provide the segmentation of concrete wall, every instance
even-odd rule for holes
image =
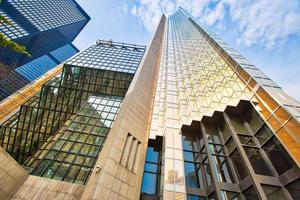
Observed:
[[[0,146],[0,198],[1,200],[10,199],[24,182],[28,176],[28,173],[2,148]]]
[[[15,200],[55,200],[53,199],[60,200],[79,200],[83,193],[84,187],[83,185],[69,183],[56,180],[39,177],[30,175],[23,185],[22,185],[12,199]]]

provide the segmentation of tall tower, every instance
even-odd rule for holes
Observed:
[[[31,57],[18,53],[13,52],[9,47],[6,48],[0,47],[0,101],[29,83],[35,80],[42,75],[78,52],[78,49],[71,43],[90,19],[90,18],[74,0],[52,0],[54,1],[42,0],[33,1],[27,0],[3,0],[0,5],[0,15],[5,17],[11,24],[0,23],[0,33],[7,38],[24,46],[30,52]]]
[[[208,29],[198,24],[196,20],[181,8],[176,13],[168,18],[165,29],[162,52],[157,82],[151,126],[150,140],[147,153],[141,192],[142,199],[187,199],[191,200],[206,199],[299,199],[300,179],[300,142],[300,104],[294,99],[290,97],[276,84],[256,67],[249,62]]]

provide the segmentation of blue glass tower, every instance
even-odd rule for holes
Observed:
[[[90,19],[90,18],[76,2],[75,0],[38,0],[34,1],[26,0],[3,0],[0,6],[0,15],[5,16],[12,24],[0,24],[0,33],[4,34],[7,38],[24,46],[30,52],[31,57],[11,51],[9,48],[4,48],[0,47],[0,101],[45,73],[76,53],[79,50],[71,43],[80,32]]]

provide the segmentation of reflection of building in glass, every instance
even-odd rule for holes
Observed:
[[[111,42],[109,44],[105,41],[98,41],[97,44],[78,54],[65,63],[61,74],[57,75],[43,85],[41,91],[32,97],[22,105],[19,111],[1,125],[0,131],[0,141],[2,148],[6,150],[9,154],[33,175],[57,180],[80,184],[85,184],[91,174],[111,128],[113,127],[114,121],[123,101],[125,95],[141,60],[146,47],[142,46]]]
[[[38,0],[34,1],[24,0],[6,0],[1,2],[0,7],[0,15],[6,17],[12,24],[1,23],[0,28],[0,33],[4,34],[7,38],[25,46],[30,53],[31,57],[18,53],[13,52],[8,48],[0,48],[0,101],[4,99],[27,84],[33,81],[78,52],[78,49],[71,43],[90,19],[90,18],[74,0],[55,0],[51,1],[45,0]]]
[[[209,199],[227,200],[282,199],[299,199],[300,168],[299,143],[299,103],[284,93],[280,88],[254,66],[205,28],[200,25],[181,8],[176,13],[168,18],[162,17],[153,39],[144,56],[145,47],[105,41],[101,41],[67,61],[64,65],[62,73],[44,84],[40,93],[32,97],[21,108],[17,114],[11,116],[1,127],[2,145],[7,152],[0,148],[0,158],[5,160],[6,166],[0,165],[0,172],[6,174],[0,183],[8,179],[15,190],[5,189],[5,195],[17,198],[32,198],[26,191],[37,191],[31,195],[37,199],[40,195],[47,199],[54,199],[56,195],[74,199],[148,199],[152,200],[165,199],[186,199],[190,200]],[[11,155],[31,173],[38,176],[29,175],[7,153]]]
[[[284,93],[281,88],[204,26],[200,26],[187,12],[180,8],[175,14],[170,16],[166,24],[155,95],[150,135],[151,140],[161,135],[165,144],[163,148],[161,186],[159,194],[151,198],[174,199],[179,196],[183,199],[272,199],[299,199],[300,195],[295,193],[295,188],[299,190],[300,174],[299,166],[300,162],[299,152],[300,148],[299,135],[300,104],[295,100]],[[181,178],[185,181],[179,182],[174,181]]]

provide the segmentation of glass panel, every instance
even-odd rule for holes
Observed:
[[[300,179],[298,179],[294,181],[286,186],[287,189],[289,193],[292,197],[294,199],[300,199]]]
[[[239,193],[232,192],[226,191],[221,191],[221,193],[222,199],[227,200],[239,200],[241,199]]]
[[[185,174],[186,184],[188,187],[199,188],[199,184],[198,179],[196,172],[196,166],[193,164],[195,163],[185,162],[184,163]]]
[[[160,154],[156,151],[155,151],[153,147],[148,147],[147,150],[146,161],[157,163],[158,163],[159,155]]]
[[[237,173],[239,180],[242,180],[248,176],[248,171],[246,169],[244,164],[238,151],[236,150],[234,150],[234,151],[230,156],[231,159],[236,172],[237,172]]]
[[[272,131],[265,125],[255,136],[258,140],[261,145],[266,141],[272,136],[274,135]]]
[[[153,174],[145,172],[143,178],[142,187],[141,192],[144,193],[151,195],[156,195],[156,181],[157,177],[156,174]]]
[[[286,152],[284,148],[280,143],[277,138],[274,137],[266,143],[263,147],[264,150],[268,157],[271,161],[275,169],[279,175],[290,169],[295,165],[288,153]]]
[[[212,156],[212,160],[214,165],[214,168],[213,168],[216,172],[217,177],[218,181],[222,182],[226,182],[230,183],[234,182],[234,181],[229,165],[227,160],[226,157],[218,156]]]
[[[262,185],[262,187],[267,197],[267,199],[273,200],[271,199],[282,200],[287,200],[286,196],[285,196],[283,191],[281,187],[272,186],[268,185]]]
[[[158,168],[157,164],[149,163],[145,163],[145,169],[144,170],[148,172],[157,173],[158,169]]]
[[[198,151],[200,150],[198,146],[196,141],[196,137],[189,133],[185,133],[184,131],[184,134],[182,138],[183,138],[183,149],[185,150],[194,151]]]
[[[207,138],[209,142],[220,144],[219,134],[218,131],[218,127],[216,125],[210,124],[209,125],[207,124],[205,125]]]
[[[225,120],[226,119],[223,119],[221,124],[221,128],[220,126],[222,132],[222,136],[223,136],[225,143],[228,139],[229,137],[230,139],[231,134],[232,134],[230,129],[228,125]]]
[[[239,135],[238,136],[239,138],[241,143],[247,145],[256,146],[254,141],[253,140],[251,136]]]
[[[246,113],[245,111],[244,114],[245,118],[248,123],[250,127],[254,134],[264,123],[264,122],[259,115],[255,109],[251,106],[250,105],[248,109]]]
[[[229,154],[235,149],[236,145],[234,141],[233,142],[233,138],[230,138],[228,142],[226,144],[227,149]]]
[[[260,200],[260,199],[257,194],[253,186],[250,187],[250,188],[243,192],[243,194],[246,200]]]
[[[231,120],[231,122],[234,128],[237,133],[249,134],[248,131],[244,125],[244,123],[240,116],[230,115],[229,116]]]
[[[258,174],[272,176],[272,174],[265,161],[261,155],[259,151],[259,149],[247,147],[244,147],[246,153],[250,161],[255,172]]]
[[[208,198],[204,197],[203,197],[195,195],[187,194],[187,200],[205,200]]]

